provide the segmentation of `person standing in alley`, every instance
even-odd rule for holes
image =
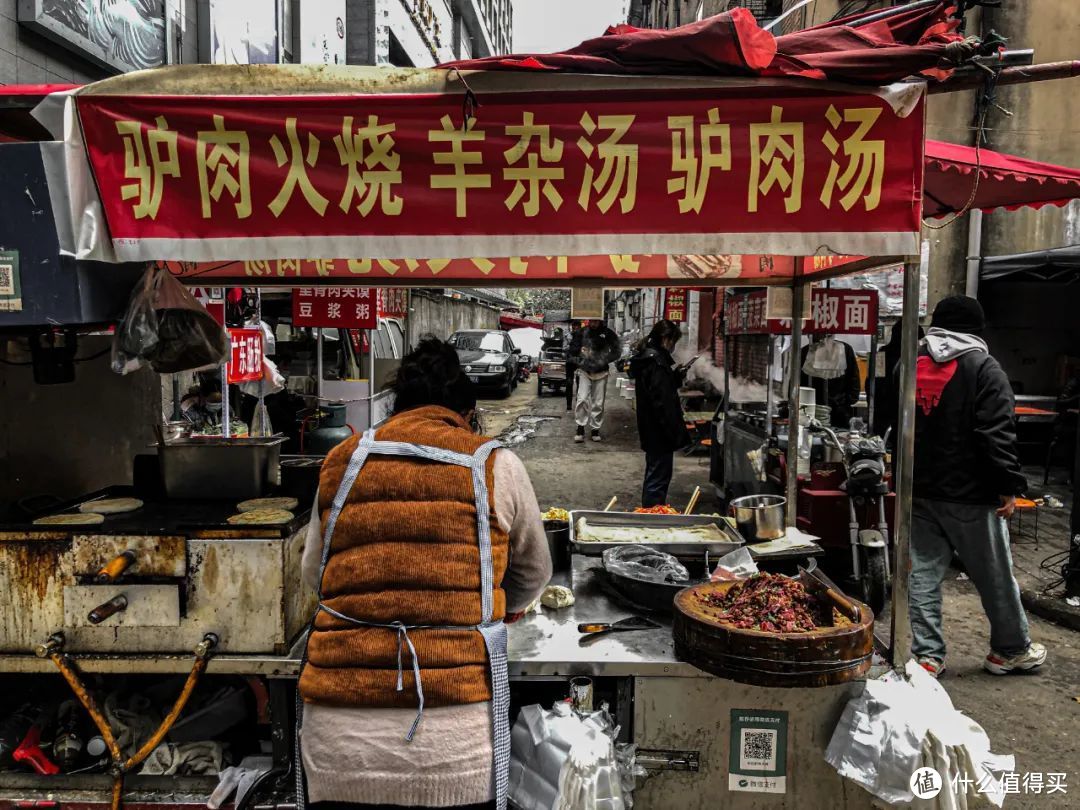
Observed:
[[[646,340],[630,362],[630,376],[635,382],[636,412],[640,443],[646,457],[646,463],[641,502],[643,508],[666,504],[668,489],[672,478],[674,452],[691,444],[691,437],[686,427],[678,393],[686,372],[686,367],[676,366],[671,353],[681,337],[680,327],[672,321],[660,320],[654,326]]]
[[[575,380],[577,387],[574,413],[577,426],[575,442],[584,442],[587,427],[594,442],[602,441],[600,433],[603,421],[607,384],[611,364],[621,355],[621,346],[617,335],[601,321],[583,321],[582,327],[571,343],[567,359],[576,366]]]
[[[571,356],[571,352],[574,351],[575,345],[580,348],[581,323],[575,322],[571,328],[571,333],[565,348],[566,350],[566,361],[565,365],[566,381],[565,391],[566,401],[566,411],[573,411],[575,387],[576,371],[576,366]]]
[[[984,312],[976,299],[960,295],[944,298],[936,308],[917,360],[914,480],[911,543],[910,608],[914,654],[919,664],[936,678],[944,671],[946,649],[942,625],[942,582],[955,552],[959,556],[977,589],[990,624],[990,651],[984,661],[984,669],[998,675],[1040,667],[1048,656],[1044,646],[1030,641],[1028,624],[1012,569],[1007,521],[1027,486],[1017,456],[1013,392],[1003,369],[988,352],[987,344],[979,337],[985,326]]]

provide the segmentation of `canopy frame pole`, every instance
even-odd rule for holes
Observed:
[[[796,519],[798,487],[798,465],[800,398],[801,375],[800,371],[801,347],[803,328],[802,314],[805,291],[805,279],[798,274],[802,261],[801,257],[795,259],[796,275],[792,283],[792,318],[791,341],[788,359],[788,441],[786,455],[786,526],[796,527]]]
[[[898,420],[899,435],[896,444],[896,502],[894,554],[891,608],[890,657],[893,668],[901,671],[910,655],[912,636],[909,613],[909,575],[911,564],[911,541],[915,423],[916,366],[918,345],[920,288],[920,262],[917,257],[909,257],[904,266],[904,293],[900,369],[900,398]]]

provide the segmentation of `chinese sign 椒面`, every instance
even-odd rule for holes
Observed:
[[[77,96],[76,101],[93,173],[117,259],[206,261],[321,256],[401,257],[405,242],[413,258],[507,256],[525,241],[533,255],[675,254],[712,252],[811,255],[823,242],[839,253],[904,254],[918,250],[924,104],[903,115],[873,94],[749,94],[742,88],[718,88],[714,94],[685,90],[612,92],[577,100],[560,92],[487,94],[475,117],[463,118],[461,97],[393,95],[351,96]],[[474,267],[473,277],[485,278],[484,267]]]
[[[300,288],[293,291],[293,326],[310,327],[356,329],[374,329],[377,325],[377,301],[370,288],[344,287],[317,287],[313,288]]]
[[[876,331],[878,319],[878,294],[876,290],[857,290],[812,288],[810,300],[810,318],[804,323],[803,334],[856,334],[869,335]],[[790,321],[769,318],[766,290],[756,290],[746,293],[738,292],[727,297],[725,304],[725,322],[728,335],[763,334],[786,334],[790,332]]]

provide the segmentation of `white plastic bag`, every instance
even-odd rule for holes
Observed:
[[[919,801],[917,807],[945,810],[982,806],[988,802],[1000,808],[1004,799],[1000,779],[1002,774],[1015,768],[1015,757],[991,754],[987,734],[977,723],[955,709],[943,687],[912,660],[906,667],[907,680],[894,673],[867,682],[864,693],[848,702],[826,750],[825,759],[839,772],[889,804],[907,804],[916,799],[910,786],[914,772],[928,766],[937,769],[942,779],[942,790],[935,798]]]
[[[512,802],[521,810],[629,810],[631,805],[624,794],[620,763],[613,740],[617,729],[613,728],[607,712],[603,710],[582,716],[575,713],[569,703],[563,702],[546,711],[537,704],[523,707],[513,728],[509,791]]]
[[[759,570],[753,557],[747,548],[743,546],[727,554],[719,559],[711,577],[712,582],[744,579],[756,574]]]

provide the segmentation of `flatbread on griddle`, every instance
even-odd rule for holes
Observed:
[[[227,520],[228,524],[239,525],[279,525],[291,522],[294,516],[292,512],[280,509],[258,509],[230,516]]]
[[[79,511],[83,513],[116,514],[131,512],[143,507],[143,501],[135,498],[121,497],[90,501],[79,506]]]
[[[104,522],[104,515],[99,513],[66,513],[62,514],[52,515],[35,519],[32,525],[63,525],[78,526],[97,525]]]
[[[265,510],[279,510],[292,511],[298,506],[298,500],[292,497],[282,496],[280,497],[270,497],[250,499],[237,504],[237,510],[242,513]]]

